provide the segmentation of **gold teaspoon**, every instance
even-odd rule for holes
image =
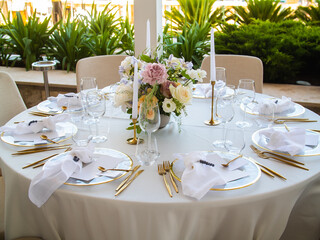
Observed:
[[[45,135],[41,135],[40,137],[41,139],[49,141],[49,142],[57,144],[58,143],[50,139]]]

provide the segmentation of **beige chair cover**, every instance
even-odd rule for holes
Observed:
[[[124,55],[100,55],[102,56],[97,56],[85,58],[82,59],[77,62],[76,69],[77,91],[80,92],[80,83],[82,77],[95,77],[97,82],[98,88],[100,89],[117,82],[120,81],[119,68],[121,62],[128,56]]]
[[[227,55],[220,54],[216,54],[216,67],[222,67],[226,68],[226,78],[227,84],[231,84],[237,86],[240,79],[254,79],[255,83],[256,92],[262,93],[263,83],[263,63],[259,58],[251,56],[241,55],[237,55],[225,54]],[[210,82],[210,55],[204,58],[202,63],[201,68],[207,72],[207,78],[204,79],[204,82]]]

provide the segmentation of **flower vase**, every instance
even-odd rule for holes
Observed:
[[[160,124],[159,129],[161,129],[165,127],[169,122],[170,121],[170,117],[171,115],[160,114]]]

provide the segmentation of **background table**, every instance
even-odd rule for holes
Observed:
[[[28,189],[31,180],[41,169],[21,169],[26,164],[54,153],[48,152],[22,156],[12,156],[11,153],[18,148],[0,142],[1,166],[5,179],[6,200],[5,225],[6,240],[24,236],[39,236],[45,239],[156,239],[266,239],[288,239],[319,239],[320,211],[320,172],[319,156],[297,158],[306,164],[310,171],[306,171],[267,159],[259,159],[250,148],[252,133],[259,128],[255,120],[258,116],[248,116],[249,120],[253,122],[253,127],[246,129],[246,147],[243,153],[254,158],[285,176],[288,180],[284,181],[279,178],[271,178],[263,174],[258,182],[246,188],[228,191],[211,191],[199,201],[183,196],[179,183],[180,193],[170,198],[164,186],[162,177],[158,175],[156,165],[144,167],[145,171],[119,196],[114,197],[115,189],[123,179],[104,184],[92,186],[76,186],[62,185],[40,209],[28,200]],[[203,120],[210,120],[210,99],[194,99],[192,105],[188,106],[188,116],[182,118],[181,133],[175,122],[170,122],[168,126],[156,132],[161,157],[157,161],[172,160],[172,153],[213,150],[212,142],[222,136],[222,126],[213,127],[204,125]],[[107,142],[98,146],[120,150],[133,158],[135,166],[138,163],[135,157],[135,146],[126,144],[126,139],[132,136],[132,131],[125,130],[129,123],[128,119],[104,117],[101,122],[103,134],[109,132]],[[36,117],[29,115],[27,110],[14,118],[10,122],[21,120],[35,119]],[[288,123],[289,127],[297,125],[308,128],[319,128],[319,123]],[[318,115],[307,109],[303,117],[320,120]],[[237,109],[233,123],[242,117],[241,110]]]

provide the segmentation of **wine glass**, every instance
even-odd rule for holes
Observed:
[[[89,125],[85,124],[83,120],[82,120],[74,122],[77,128],[73,129],[72,135],[72,139],[77,146],[83,147],[87,146],[92,139],[93,138],[92,133],[92,132]]]
[[[215,100],[215,113],[216,117],[219,117],[217,111],[218,106],[217,105],[217,96],[218,96],[220,91],[225,87],[226,83],[226,69],[223,67],[216,67],[216,82],[214,86],[215,94],[214,96]]]
[[[225,145],[225,149],[229,152],[240,155],[243,150],[245,147],[245,138],[244,129],[240,128],[228,128],[226,131],[225,140],[226,138]]]
[[[243,128],[249,127],[252,126],[252,123],[247,122],[246,119],[246,115],[248,104],[252,103],[254,101],[255,97],[255,85],[254,80],[250,79],[240,79],[237,91],[237,99],[240,104],[243,105],[244,110],[243,119],[242,121],[237,121],[236,124],[238,127]]]
[[[87,109],[86,96],[86,95],[88,91],[92,90],[96,90],[98,89],[95,77],[82,77],[80,83],[80,92],[81,102],[82,102],[85,113],[85,122],[88,124],[93,124],[92,118],[87,117],[89,116]]]
[[[152,138],[152,132],[155,132],[159,128],[160,124],[160,113],[158,104],[151,100],[147,99],[140,105],[139,116],[139,123],[140,127],[147,135],[147,146],[142,147],[140,143],[137,147],[137,157],[142,164],[148,166],[153,164],[160,155],[158,151],[156,142],[155,138]]]
[[[219,92],[217,100],[217,113],[221,120],[223,124],[223,130],[222,139],[214,141],[212,146],[219,148],[224,148],[225,146],[225,140],[226,142],[225,136],[226,124],[230,122],[231,122],[234,117],[235,110],[234,109],[234,94],[235,86],[231,85],[227,85]]]
[[[106,100],[104,94],[99,90],[89,90],[86,94],[86,108],[88,113],[94,120],[94,121],[96,128],[96,132],[94,137],[93,138],[93,142],[98,143],[104,142],[108,139],[106,136],[100,136],[99,133],[99,119],[105,114],[106,108]]]

